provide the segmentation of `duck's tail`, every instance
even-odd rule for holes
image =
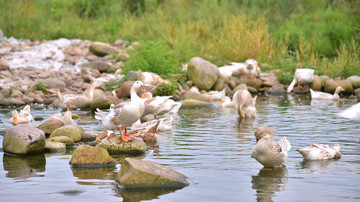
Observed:
[[[290,142],[285,138],[287,137],[282,137],[278,142],[278,143],[280,146],[282,150],[282,153],[288,154],[286,153],[291,149],[291,145]]]
[[[95,119],[100,120],[102,120],[107,114],[108,113],[101,110],[98,108],[97,108],[95,112]]]

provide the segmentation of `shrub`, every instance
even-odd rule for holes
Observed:
[[[139,50],[132,55],[130,57],[124,69],[125,74],[126,73],[131,70],[136,71],[140,69],[144,72],[152,72],[156,73],[160,75],[161,74],[166,76],[172,74],[181,73],[180,67],[175,51],[173,51],[161,41],[154,42],[148,41],[143,41],[141,46]]]

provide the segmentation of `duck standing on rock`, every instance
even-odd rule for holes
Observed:
[[[131,101],[120,108],[115,109],[111,107],[109,112],[105,112],[99,109],[96,109],[95,116],[96,119],[101,120],[104,127],[109,130],[114,130],[118,129],[121,135],[121,139],[125,142],[128,142],[131,138],[128,133],[127,128],[137,121],[144,114],[145,106],[143,101],[136,93],[138,89],[139,89],[145,92],[144,84],[140,81],[136,81],[131,88],[130,92],[131,96]],[[125,128],[125,134],[122,133],[122,128]]]
[[[332,94],[318,91],[312,91],[314,90],[310,89],[311,96],[311,99],[315,99],[330,100],[338,100],[340,99],[339,94],[340,92],[346,90],[340,86],[337,86],[337,87],[333,95]]]
[[[274,136],[274,131],[269,127],[265,126],[261,127],[255,131],[255,135],[257,143],[256,144],[252,151],[251,157],[254,158],[265,167],[280,167],[286,162],[287,158],[287,154],[291,147],[290,142],[284,136],[277,142],[272,141]]]
[[[95,82],[90,85],[88,95],[82,94],[63,94],[58,91],[59,102],[59,106],[63,109],[66,109],[67,104],[69,105],[70,109],[74,109],[83,108],[89,107],[93,99],[94,91],[95,88],[97,87],[101,87],[101,84],[97,82]]]
[[[314,79],[314,69],[296,69],[293,81],[292,82],[287,89],[287,92],[290,93],[293,89],[296,83],[298,84],[298,87],[300,87],[300,83],[309,84],[307,83],[312,83]],[[301,66],[300,64],[297,66]]]
[[[27,105],[22,109],[24,110],[20,110],[20,113],[19,113],[15,110],[12,111],[12,117],[9,121],[9,122],[15,124],[13,125],[17,125],[19,123],[28,123],[34,120],[30,112],[30,107],[31,106]]]

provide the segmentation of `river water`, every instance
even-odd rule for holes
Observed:
[[[120,163],[114,168],[91,169],[71,168],[69,164],[73,148],[61,153],[49,153],[28,157],[9,156],[0,151],[0,201],[138,201],[145,200],[168,201],[253,201],[257,200],[276,201],[360,201],[360,127],[359,122],[340,117],[336,114],[356,103],[355,99],[343,98],[339,101],[327,101],[311,102],[309,95],[286,95],[277,97],[259,96],[257,100],[257,118],[240,119],[234,108],[181,108],[173,123],[172,132],[160,132],[157,145],[150,145],[146,154],[134,157],[149,160],[169,167],[189,177],[191,184],[181,189],[140,189],[130,190],[121,188],[115,181],[116,174],[120,169]],[[285,135],[292,145],[286,167],[270,170],[262,170],[262,165],[249,156],[255,144],[254,130],[261,126],[270,126],[275,132],[275,141]],[[342,158],[337,160],[313,161],[303,161],[302,157],[295,149],[309,146],[312,142],[332,145],[339,142],[341,148]],[[88,111],[72,111],[81,117],[75,122],[80,125],[89,133],[96,134],[104,128]],[[61,110],[33,106],[32,115],[47,118],[51,114]],[[11,126],[8,122],[12,109],[0,108],[1,131]],[[116,160],[121,161],[126,155],[112,155]],[[43,121],[34,121],[32,125],[38,125]],[[1,143],[3,138],[3,132],[0,136]]]

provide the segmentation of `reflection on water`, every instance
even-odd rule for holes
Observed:
[[[113,179],[113,177],[110,177],[114,172],[116,168],[114,167],[95,168],[79,168],[71,167],[72,173],[73,171],[73,176],[78,178],[79,179]],[[116,176],[116,173],[115,174]]]
[[[256,190],[257,201],[272,201],[272,197],[275,196],[275,192],[284,191],[287,183],[288,181],[287,177],[288,171],[285,166],[282,167],[270,169],[266,169],[264,168],[260,170],[257,176],[252,176],[252,181],[251,179],[252,187],[252,188]]]
[[[301,168],[304,169],[311,171],[309,172],[326,173],[327,168],[330,166],[330,167],[334,167],[339,164],[339,160],[341,159],[331,159],[327,160],[322,160],[324,161],[318,160],[303,160],[303,162],[301,164]]]
[[[3,166],[5,171],[8,171],[6,175],[6,177],[18,179],[25,179],[33,177],[43,177],[45,176],[37,173],[44,172],[45,170],[46,160],[44,154],[40,154],[27,156],[15,156],[4,154],[3,157]]]
[[[177,190],[182,189],[180,188],[158,188],[140,189],[142,188],[136,189],[125,189],[118,185],[116,187],[117,196],[120,197],[118,196],[122,197],[124,202],[131,202],[147,200],[158,199],[160,195],[163,195],[175,192]]]

